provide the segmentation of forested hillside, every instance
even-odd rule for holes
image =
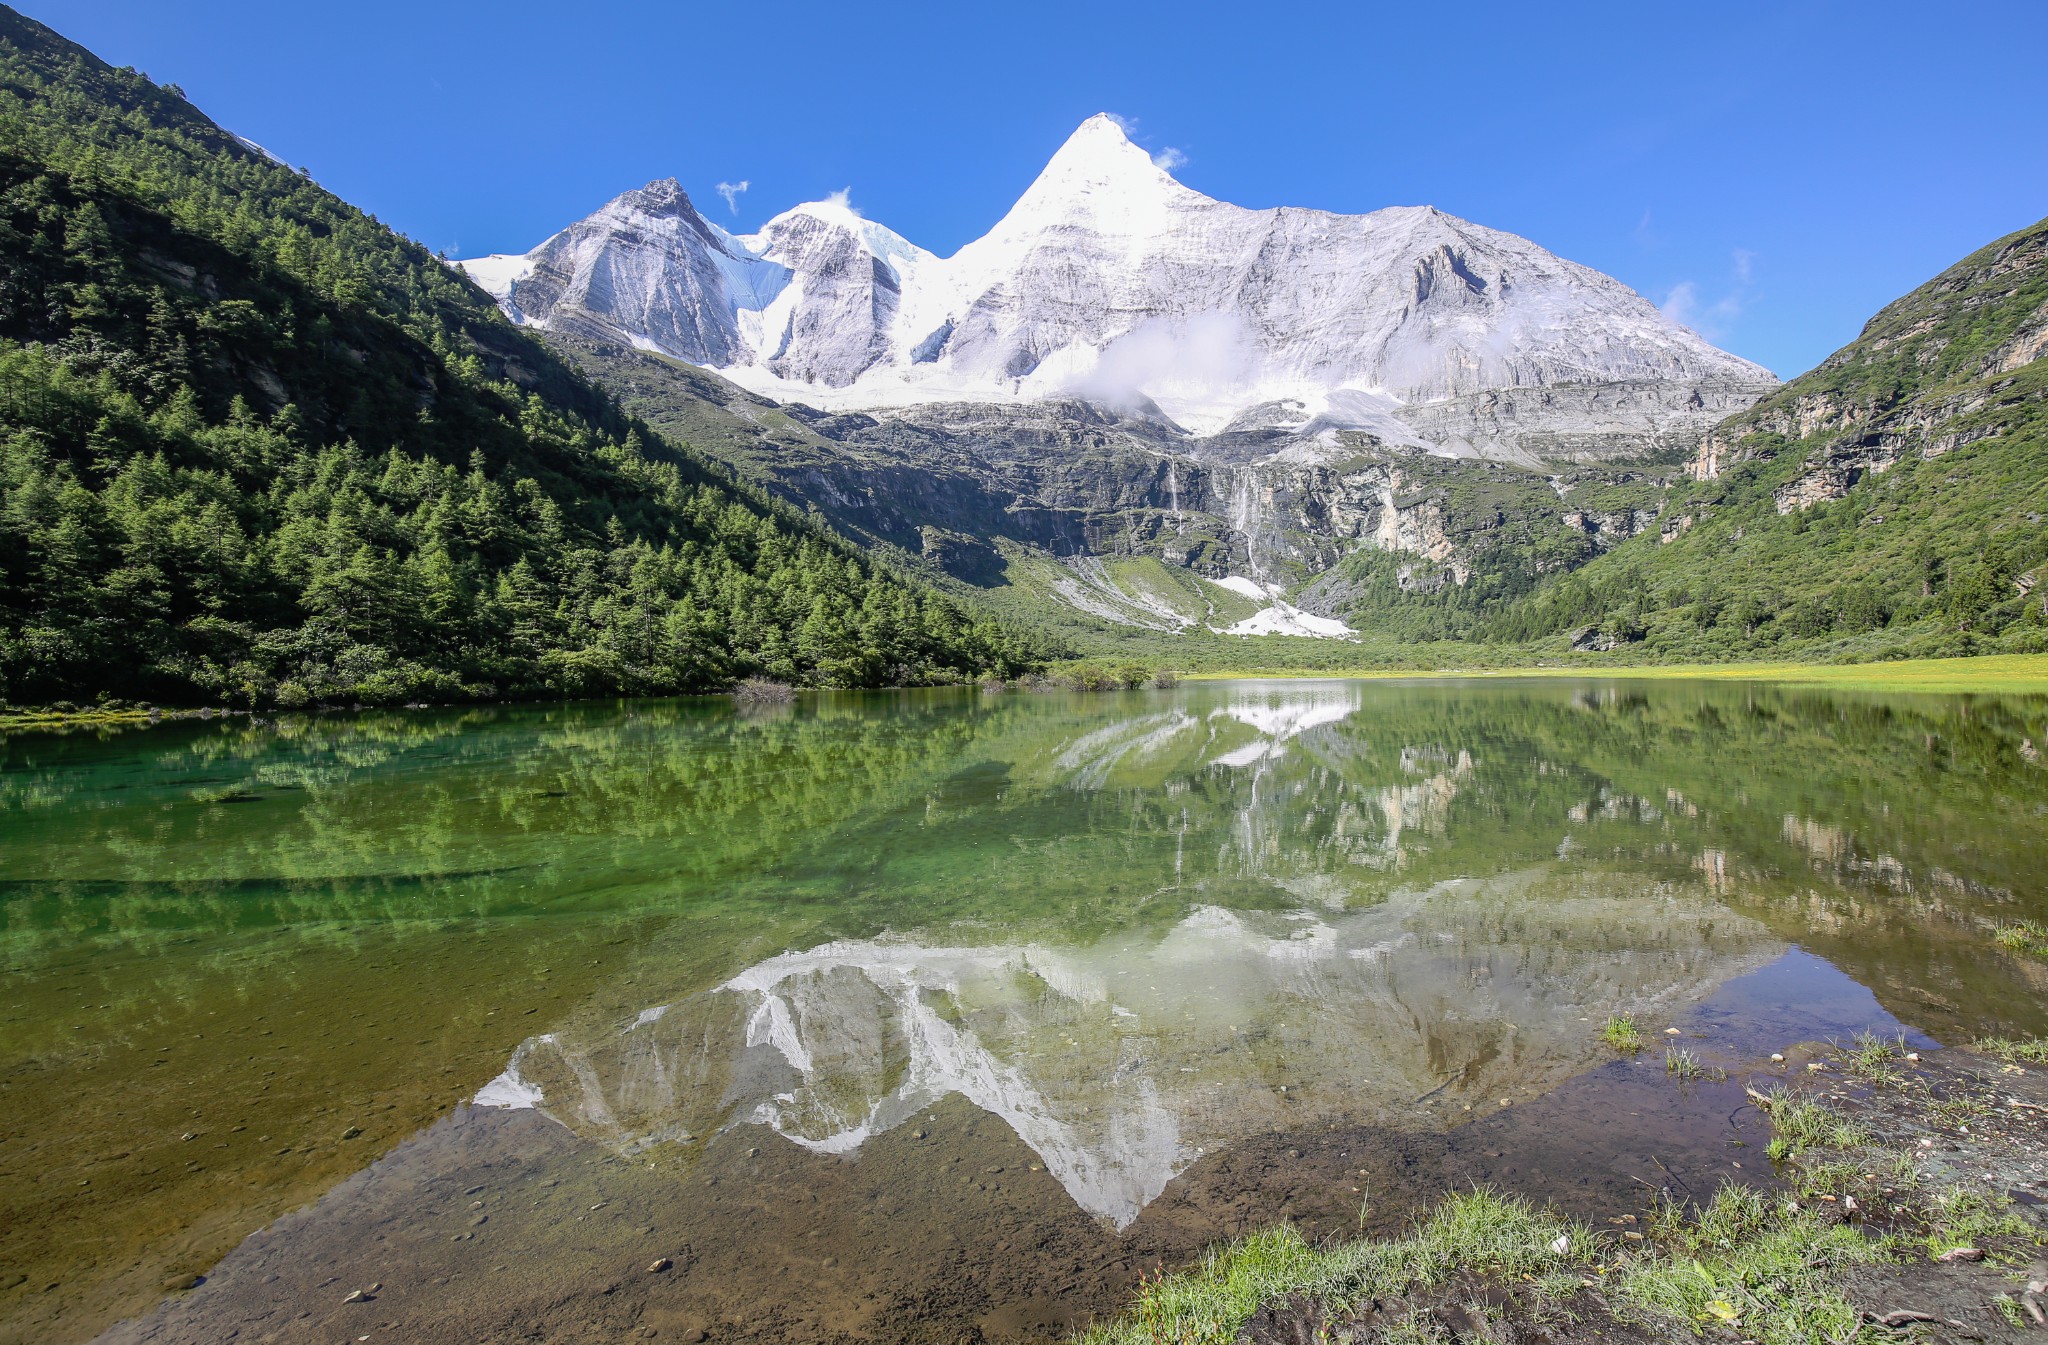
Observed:
[[[1874,316],[1856,342],[1712,432],[1691,465],[1691,475],[1666,498],[1658,527],[1519,601],[1469,619],[1465,630],[1478,639],[1504,643],[1578,634],[1579,642],[1655,658],[1710,659],[1788,654],[1825,658],[1931,656],[2048,650],[2048,422],[2048,220],[1985,247]]]
[[[0,699],[28,702],[114,697],[256,705],[708,690],[751,674],[826,685],[918,684],[1015,671],[1032,657],[1020,638],[873,564],[857,550],[626,415],[433,256],[207,120],[176,91],[103,63],[34,22],[0,7]]]

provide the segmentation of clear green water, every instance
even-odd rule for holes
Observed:
[[[713,700],[181,724],[103,737],[24,735],[0,744],[0,1317],[9,1338],[79,1338],[154,1301],[166,1276],[202,1272],[256,1225],[309,1199],[466,1099],[529,1104],[613,1153],[684,1152],[740,1125],[775,1130],[807,1152],[849,1155],[953,1098],[1014,1130],[1075,1206],[1111,1230],[1130,1229],[1183,1173],[1254,1138],[1343,1123],[1423,1130],[1459,1125],[1471,1104],[1537,1098],[1606,1062],[1597,1029],[1615,1011],[1671,1022],[1714,1002],[1718,1049],[1731,1059],[1803,1036],[1892,1020],[1940,1039],[2048,1030],[2048,966],[1993,944],[1999,922],[2048,915],[2048,703],[2026,699],[1891,697],[1698,683],[1228,683],[1123,695],[845,694],[751,717]]]

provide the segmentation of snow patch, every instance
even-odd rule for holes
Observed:
[[[1264,600],[1274,595],[1277,590],[1256,580],[1241,576],[1227,576],[1221,579],[1208,581],[1242,596],[1256,600]]]
[[[1228,576],[1206,581],[1240,596],[1266,602],[1267,607],[1225,629],[1211,628],[1219,633],[1245,636],[1275,634],[1324,638],[1353,638],[1357,633],[1340,620],[1319,616],[1304,611],[1283,600],[1283,586],[1243,576]]]
[[[264,157],[281,166],[290,167],[283,159],[260,144],[249,138],[236,133],[230,132],[234,139],[244,147]]]
[[[494,254],[485,257],[459,261],[454,264],[503,305],[508,302],[516,283],[531,276],[537,264],[531,255]]]
[[[1222,633],[1241,636],[1280,635],[1346,639],[1355,638],[1357,632],[1340,620],[1314,615],[1277,599],[1272,605],[1258,613],[1225,629]]]

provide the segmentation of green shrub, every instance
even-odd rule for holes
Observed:
[[[1603,1040],[1616,1051],[1631,1054],[1639,1052],[1644,1048],[1645,1042],[1641,1032],[1631,1015],[1623,1014],[1607,1021],[1602,1030]]]

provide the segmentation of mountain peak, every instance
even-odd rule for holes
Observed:
[[[1050,178],[1069,179],[1100,185],[1124,178],[1149,182],[1159,179],[1172,180],[1154,162],[1151,156],[1130,139],[1122,124],[1108,113],[1098,113],[1085,120],[1057,151],[1039,177],[1041,184]]]
[[[694,221],[700,218],[693,202],[674,176],[652,180],[644,186],[624,193],[613,201],[612,206],[635,210],[659,218],[676,218]]]
[[[771,255],[778,246],[777,240],[791,232],[797,221],[809,221],[851,234],[872,256],[899,267],[929,258],[930,254],[884,226],[868,219],[852,206],[845,191],[841,191],[819,200],[801,203],[770,219],[756,234],[744,241],[763,255]]]
[[[840,191],[819,199],[800,203],[769,219],[754,237],[765,240],[788,230],[795,221],[808,220],[844,231],[872,242],[893,239],[904,247],[909,246],[890,230],[868,219],[850,203],[846,192]]]
[[[1139,149],[1130,139],[1122,121],[1111,113],[1099,112],[1089,117],[1072,133],[1063,147],[1061,153],[1080,145],[1100,145],[1107,148],[1126,147],[1133,150]]]
[[[990,237],[1032,232],[1053,222],[1078,222],[1109,233],[1134,234],[1161,227],[1174,205],[1206,203],[1208,199],[1178,183],[1129,137],[1121,124],[1108,113],[1099,113],[1085,120],[1060,148]]]

